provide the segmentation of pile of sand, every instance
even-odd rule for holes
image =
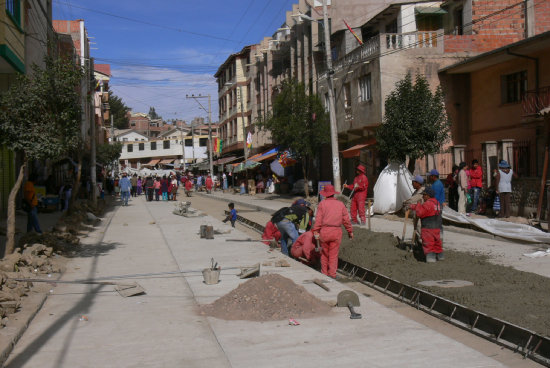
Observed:
[[[201,307],[202,314],[226,320],[272,321],[296,318],[312,317],[330,313],[331,307],[308,292],[303,287],[296,284],[291,280],[278,274],[269,274],[249,280],[213,303]]]

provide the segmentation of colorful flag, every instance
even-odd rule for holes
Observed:
[[[247,148],[250,149],[252,148],[252,137],[251,132],[248,132],[248,133],[246,141]]]
[[[360,45],[363,45],[363,42],[362,41],[358,36],[347,23],[344,19],[344,22],[348,29],[356,39]]]

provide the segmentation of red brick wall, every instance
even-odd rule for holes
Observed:
[[[444,44],[445,52],[485,52],[493,50],[524,39],[525,33],[525,11],[524,4],[518,0],[472,0],[472,34],[468,35],[446,35],[444,38]],[[550,0],[534,0],[535,24],[535,33],[539,34],[550,30]]]

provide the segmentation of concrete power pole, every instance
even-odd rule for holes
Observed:
[[[333,171],[334,185],[337,190],[341,188],[339,156],[338,145],[337,126],[335,110],[335,102],[333,82],[333,77],[334,71],[332,68],[332,64],[330,40],[330,33],[327,9],[327,0],[323,0],[324,35],[327,72],[328,98],[329,102],[330,133],[331,139],[332,165]]]
[[[241,116],[243,128],[243,147],[244,161],[245,165],[248,159],[248,153],[247,140],[246,129],[245,118],[244,114],[243,101],[242,86],[238,86],[239,94],[240,106],[241,112]]]
[[[213,144],[212,140],[211,117],[211,95],[202,96],[202,95],[195,96],[194,94],[190,95],[186,95],[186,99],[194,99],[199,105],[201,109],[208,113],[209,136],[209,168],[211,175],[214,175],[213,168]],[[199,99],[203,98],[208,98],[208,110],[206,110],[199,100]],[[193,153],[194,151],[194,145],[193,147]]]

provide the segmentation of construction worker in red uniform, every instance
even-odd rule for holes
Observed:
[[[316,250],[317,246],[315,238],[312,229],[300,235],[292,246],[291,249],[291,255],[295,258],[300,258],[301,261],[308,265],[314,265],[319,261],[320,257],[320,251]]]
[[[367,169],[362,165],[358,165],[356,169],[356,176],[354,180],[353,185],[344,185],[344,187],[349,189],[353,191],[353,195],[351,205],[351,221],[353,224],[357,224],[357,210],[359,210],[359,215],[361,224],[366,224],[365,207],[365,203],[367,196],[368,184],[368,180],[365,174]]]
[[[207,192],[207,193],[211,193],[211,192],[213,185],[213,181],[211,176],[210,173],[206,179],[205,184]]]
[[[193,187],[193,179],[192,181],[189,177],[185,183],[185,192],[188,197],[191,197],[191,191]]]
[[[262,235],[262,239],[264,244],[269,245],[274,244],[278,244],[278,243],[281,238],[281,234],[277,227],[270,221],[268,221],[265,226],[264,231]]]
[[[424,190],[423,195],[424,204],[419,201],[419,203],[410,205],[410,209],[416,211],[416,216],[421,219],[421,234],[423,250],[426,257],[426,262],[431,263],[444,259],[440,234],[442,226],[442,206],[435,197],[435,191],[430,186]]]
[[[321,272],[335,279],[338,262],[338,257],[339,249],[342,237],[342,224],[348,233],[350,239],[353,239],[353,230],[346,206],[340,201],[334,198],[335,192],[334,186],[328,184],[320,193],[325,199],[319,204],[313,229],[314,237],[319,237],[321,245]]]

